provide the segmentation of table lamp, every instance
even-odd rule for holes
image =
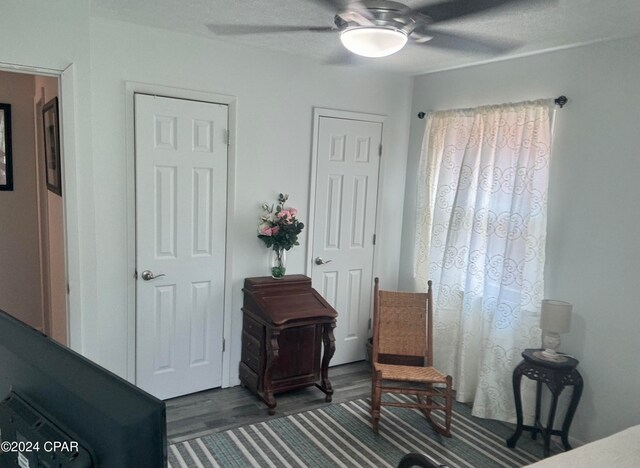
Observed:
[[[569,332],[570,328],[572,308],[571,304],[567,302],[554,300],[542,299],[540,326],[542,330],[542,347],[545,349],[540,354],[545,358],[549,360],[561,360],[561,356],[557,352],[560,345],[560,334]]]

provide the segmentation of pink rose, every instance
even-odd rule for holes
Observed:
[[[279,226],[273,226],[275,227],[271,228],[271,235],[274,236],[278,234],[279,230]]]
[[[259,234],[266,236],[271,236],[273,231],[269,224],[265,223],[264,223],[260,225],[258,230],[259,232]]]
[[[289,211],[292,217],[295,217],[296,216],[298,211],[294,208],[290,208]]]
[[[291,218],[292,218],[290,213],[289,210],[280,210],[282,211],[278,212],[278,218],[283,221],[282,222],[287,224],[291,222]]]

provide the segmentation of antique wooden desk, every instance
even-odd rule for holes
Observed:
[[[326,394],[326,401],[331,401],[333,392],[328,376],[328,367],[335,350],[335,340],[333,334],[336,322],[337,313],[311,285],[311,279],[303,275],[290,275],[278,280],[268,277],[246,278],[244,286],[242,349],[242,355],[239,370],[241,384],[251,390],[268,405],[270,415],[275,413],[276,402],[274,394],[285,391],[315,385]],[[324,352],[321,359],[321,347],[324,343]]]
[[[580,399],[583,387],[583,380],[576,368],[579,361],[568,356],[565,362],[556,362],[543,359],[536,356],[538,349],[526,349],[522,354],[523,360],[515,369],[513,373],[513,387],[517,417],[517,427],[515,433],[507,441],[507,447],[514,448],[524,429],[530,431],[534,440],[537,434],[541,432],[544,442],[544,456],[549,456],[550,439],[552,435],[560,435],[565,450],[571,449],[568,439],[569,429]],[[523,375],[537,382],[535,417],[534,426],[523,425],[523,421],[521,393],[521,382]],[[565,386],[573,386],[572,396],[561,430],[553,430],[558,398]],[[540,422],[541,392],[543,383],[545,383],[551,392],[552,396],[546,427]]]

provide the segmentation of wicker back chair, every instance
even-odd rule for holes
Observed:
[[[428,281],[428,293],[418,293],[383,291],[379,289],[379,280],[375,277],[374,300],[374,317],[372,363],[373,367],[372,380],[371,410],[373,430],[378,433],[381,406],[390,406],[416,408],[420,409],[437,432],[450,438],[452,402],[452,378],[441,373],[432,366],[432,282]],[[397,394],[413,395],[417,398],[415,402],[402,399],[394,399],[390,401],[382,401],[382,392]],[[434,411],[443,411],[443,423],[436,422],[430,414]]]

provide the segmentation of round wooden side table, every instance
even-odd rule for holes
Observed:
[[[580,361],[567,356],[565,361],[561,362],[552,361],[539,357],[540,349],[526,349],[522,354],[523,360],[514,370],[512,379],[517,417],[517,427],[515,433],[506,442],[508,447],[514,448],[523,431],[530,431],[534,440],[539,432],[544,439],[544,456],[549,456],[550,439],[552,435],[560,435],[565,450],[571,449],[568,439],[569,429],[580,399],[583,388],[583,380],[576,368]],[[521,382],[523,375],[537,382],[535,416],[534,426],[523,425],[521,390]],[[566,386],[573,386],[572,397],[561,430],[554,429],[554,421],[557,408],[558,397]],[[547,420],[547,426],[543,426],[540,420],[541,398],[542,383],[548,387],[552,395],[552,399]]]

